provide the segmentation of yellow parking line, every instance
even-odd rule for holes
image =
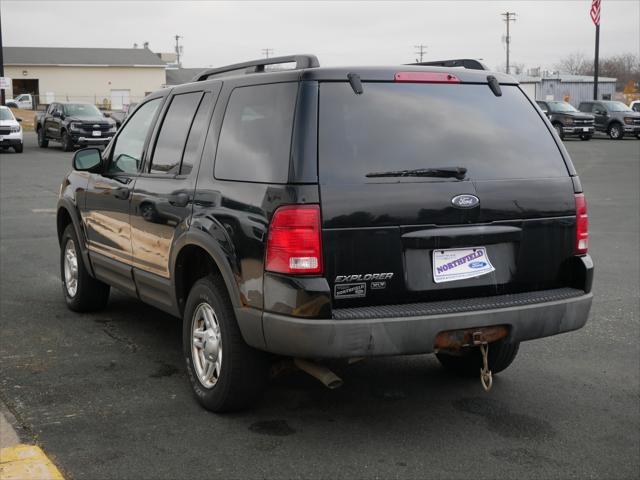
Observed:
[[[32,445],[16,445],[16,446],[0,449],[0,479],[5,480],[64,480],[60,472],[39,447]]]

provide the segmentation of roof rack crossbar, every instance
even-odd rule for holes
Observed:
[[[451,59],[449,60],[434,61],[424,62],[418,62],[411,65],[428,66],[457,67],[462,67],[467,69],[480,70],[489,70],[483,63],[478,60],[472,59]]]
[[[315,55],[305,54],[294,55],[268,58],[256,60],[205,70],[194,77],[193,82],[206,80],[212,77],[232,72],[245,70],[245,73],[257,73],[265,71],[265,66],[286,63],[296,63],[295,69],[315,68],[319,67],[319,61]]]

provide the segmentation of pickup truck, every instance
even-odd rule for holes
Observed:
[[[35,105],[35,101],[34,97],[30,94],[21,94],[13,98],[7,99],[5,103],[7,107],[14,108],[30,110],[33,110]]]
[[[45,112],[37,114],[34,124],[38,139],[38,145],[42,148],[46,148],[51,140],[61,143],[64,151],[71,151],[76,145],[87,146],[103,146],[109,143],[117,129],[116,122],[112,119],[108,118],[94,105],[86,103],[55,102],[50,104]]]

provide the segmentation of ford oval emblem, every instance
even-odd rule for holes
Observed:
[[[461,194],[463,195],[458,195],[452,198],[451,202],[454,207],[459,208],[466,209],[473,208],[479,205],[480,201],[479,198],[474,195],[468,194]]]

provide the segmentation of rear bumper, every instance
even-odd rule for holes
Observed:
[[[389,317],[395,307],[372,308],[367,312],[356,312],[352,309],[340,318],[324,319],[306,319],[265,312],[262,323],[266,350],[277,354],[305,358],[347,358],[352,357],[432,353],[437,334],[443,331],[499,325],[507,325],[510,331],[508,341],[517,342],[550,336],[579,329],[586,324],[592,301],[592,294],[570,289],[558,289],[559,294],[555,296],[547,291],[540,298],[558,298],[554,300],[529,303],[519,300],[517,295],[506,295],[474,300],[485,307],[479,309],[421,315],[401,305],[398,312],[409,315]],[[359,313],[372,314],[377,312],[385,316],[363,318]],[[512,305],[499,308],[486,308],[492,305]],[[462,306],[474,308],[467,299]],[[438,306],[440,310],[446,311],[448,307]]]

